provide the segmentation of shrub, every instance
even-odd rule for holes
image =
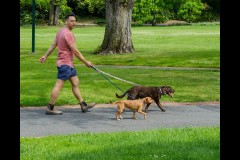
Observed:
[[[189,22],[195,22],[198,20],[201,15],[201,14],[205,7],[204,7],[203,3],[200,3],[202,2],[198,0],[196,1],[188,1],[182,5],[180,7],[179,11],[177,13],[179,19],[182,20]]]

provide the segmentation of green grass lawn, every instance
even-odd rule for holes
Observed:
[[[161,100],[167,102],[196,102],[219,101],[220,81],[219,71],[209,70],[195,70],[191,71],[187,70],[167,70],[153,69],[123,68],[99,67],[97,68],[105,72],[132,82],[144,85],[171,85],[175,90],[174,99],[167,96],[162,96]],[[22,69],[21,76],[22,81],[20,86],[21,94],[21,106],[42,106],[48,103],[51,90],[55,83],[56,71],[55,66],[51,64],[32,65],[31,68]],[[83,66],[77,66],[77,69],[80,80],[80,87],[83,97],[88,101],[94,101],[98,103],[109,103],[109,101],[116,101],[115,93],[122,94],[122,91],[118,90],[115,86],[110,83],[96,71],[90,68]],[[71,84],[67,81],[60,94],[55,105],[76,104],[78,103],[71,91]],[[107,76],[113,83],[125,91],[133,85]],[[32,72],[32,70],[36,70],[36,72]]]
[[[104,34],[104,27],[89,27],[75,28],[73,31],[77,40],[78,47],[87,60],[92,61],[94,65],[107,65],[109,66],[101,66],[98,68],[112,75],[128,81],[144,85],[158,86],[169,85],[173,87],[176,91],[174,99],[163,96],[161,101],[178,102],[191,102],[220,101],[220,70],[212,70],[212,68],[220,69],[220,36],[219,25],[194,25],[192,26],[149,27],[132,27],[132,35],[134,46],[137,52],[119,55],[110,55],[106,56],[93,54],[93,51],[101,44]],[[49,57],[45,63],[41,64],[37,61],[46,51],[52,42],[59,27],[48,27],[36,27],[36,45],[35,53],[31,53],[31,27],[20,27],[20,106],[45,106],[49,101],[50,93],[55,83],[57,71],[55,64],[57,53],[57,48]],[[79,60],[75,59],[76,67],[80,81],[80,87],[83,98],[87,101],[94,101],[98,103],[107,103],[116,100],[115,93],[123,93],[110,83],[94,70],[90,68],[85,67]],[[78,104],[71,91],[70,83],[67,82],[61,92],[56,102],[56,105]],[[180,69],[174,70],[150,68],[122,68],[110,67],[109,65],[130,66],[175,67],[208,68],[203,70],[189,70]],[[123,90],[129,89],[132,85],[110,77],[107,77],[114,83]]]
[[[152,130],[147,131],[100,133],[87,133],[68,135],[51,136],[35,138],[20,138],[20,156],[21,160],[80,160],[130,160],[150,160],[154,159],[173,160],[220,160],[220,127],[212,127],[210,128],[187,128]]]
[[[105,27],[90,27],[76,28],[73,30],[77,43],[79,49],[86,58],[90,60],[95,64],[116,65],[128,65],[157,66],[180,67],[220,68],[220,25],[198,25],[194,26],[181,26],[159,27],[132,27],[132,36],[135,52],[130,54],[101,56],[92,54],[95,49],[102,44]],[[52,42],[59,27],[36,27],[36,48],[35,53],[38,57],[45,53]],[[30,58],[31,52],[31,27],[20,27],[21,40],[20,42],[21,58]],[[49,62],[55,62],[56,56],[49,56]]]

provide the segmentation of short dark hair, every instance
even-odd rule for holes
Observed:
[[[66,20],[71,16],[74,16],[76,19],[76,17],[75,13],[71,12],[72,13],[67,13],[65,17],[65,21]]]

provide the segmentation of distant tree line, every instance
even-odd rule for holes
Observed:
[[[132,23],[135,23],[137,25],[141,25],[145,23],[149,23],[153,25],[159,23],[163,23],[169,20],[180,20],[188,22],[205,22],[218,21],[220,17],[220,0],[135,0],[133,9],[132,14]],[[68,12],[74,12],[77,16],[77,18],[84,18],[93,17],[101,19],[105,19],[105,0],[35,0],[36,5],[35,8],[35,23],[43,25],[57,25],[63,23],[64,15]],[[31,24],[32,22],[32,0],[20,0],[20,25]],[[127,3],[129,0],[112,0],[115,1],[119,1]]]

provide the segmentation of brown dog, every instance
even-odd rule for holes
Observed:
[[[128,100],[132,100],[147,97],[151,97],[162,111],[165,112],[165,110],[160,103],[160,99],[162,95],[166,95],[166,94],[171,97],[173,97],[173,94],[175,91],[172,87],[168,86],[162,86],[158,87],[154,86],[146,86],[136,85],[138,86],[134,86],[126,91],[124,94],[119,96],[117,93],[116,96],[118,98],[123,98],[127,93],[128,95]],[[148,108],[150,105],[151,104],[147,104],[147,106],[145,108],[145,112],[147,112]]]
[[[121,113],[122,114],[125,108],[128,108],[132,110],[133,112],[133,119],[137,119],[136,118],[135,112],[138,112],[144,115],[144,119],[146,119],[146,113],[142,111],[143,106],[146,104],[151,104],[153,102],[152,98],[148,97],[145,97],[145,98],[134,100],[120,100],[112,103],[114,104],[118,104],[117,109],[119,110],[116,113],[116,119],[118,120],[122,119]]]

